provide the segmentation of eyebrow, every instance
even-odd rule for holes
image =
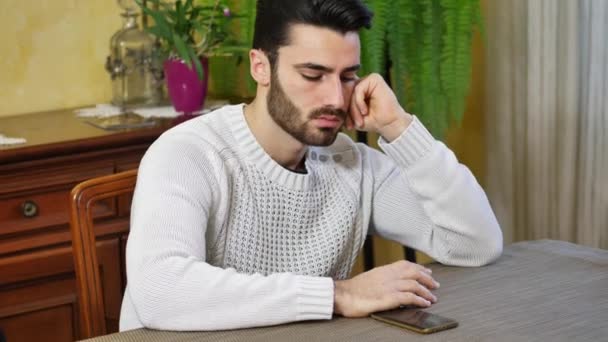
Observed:
[[[318,64],[312,63],[303,63],[299,64],[296,64],[294,67],[297,69],[304,69],[302,68],[316,70],[325,72],[330,73],[334,71],[334,69],[329,67]],[[341,72],[353,72],[359,70],[361,66],[362,65],[358,64],[346,68]]]

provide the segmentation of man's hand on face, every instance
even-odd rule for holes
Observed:
[[[347,280],[335,281],[334,306],[334,313],[349,317],[365,317],[374,312],[397,308],[401,305],[414,305],[422,307],[428,307],[437,300],[430,290],[438,288],[440,284],[431,277],[431,270],[417,264],[406,261],[400,261],[376,268]]]
[[[404,130],[408,127],[412,120],[412,116],[406,112],[400,105],[394,93],[379,74],[371,74],[358,81],[352,93],[348,116],[346,122],[346,126],[349,130],[355,128],[362,131],[371,131],[379,133],[384,139],[390,142],[399,137]]]

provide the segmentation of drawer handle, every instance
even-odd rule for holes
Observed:
[[[38,215],[39,211],[38,205],[33,201],[31,200],[26,200],[22,205],[22,213],[24,217],[28,218],[32,218]]]

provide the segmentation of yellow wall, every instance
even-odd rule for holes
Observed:
[[[0,81],[0,116],[71,107],[110,101],[111,91],[109,76],[104,69],[105,59],[109,52],[109,39],[121,26],[120,10],[116,1],[108,0],[2,0],[2,9],[0,13]]]

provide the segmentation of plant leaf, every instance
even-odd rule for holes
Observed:
[[[196,55],[193,49],[190,50],[192,60],[194,64],[199,80],[203,80],[204,75],[204,71],[199,57],[197,56]]]
[[[176,48],[178,54],[181,59],[183,59],[186,64],[192,69],[192,62],[191,55],[192,55],[189,50],[189,49],[193,49],[187,45],[184,40],[179,35],[174,33],[173,37],[173,41]]]
[[[170,40],[173,38],[172,37],[171,33],[165,30],[163,30],[161,26],[157,25],[149,27],[146,30],[153,35],[165,40]]]

